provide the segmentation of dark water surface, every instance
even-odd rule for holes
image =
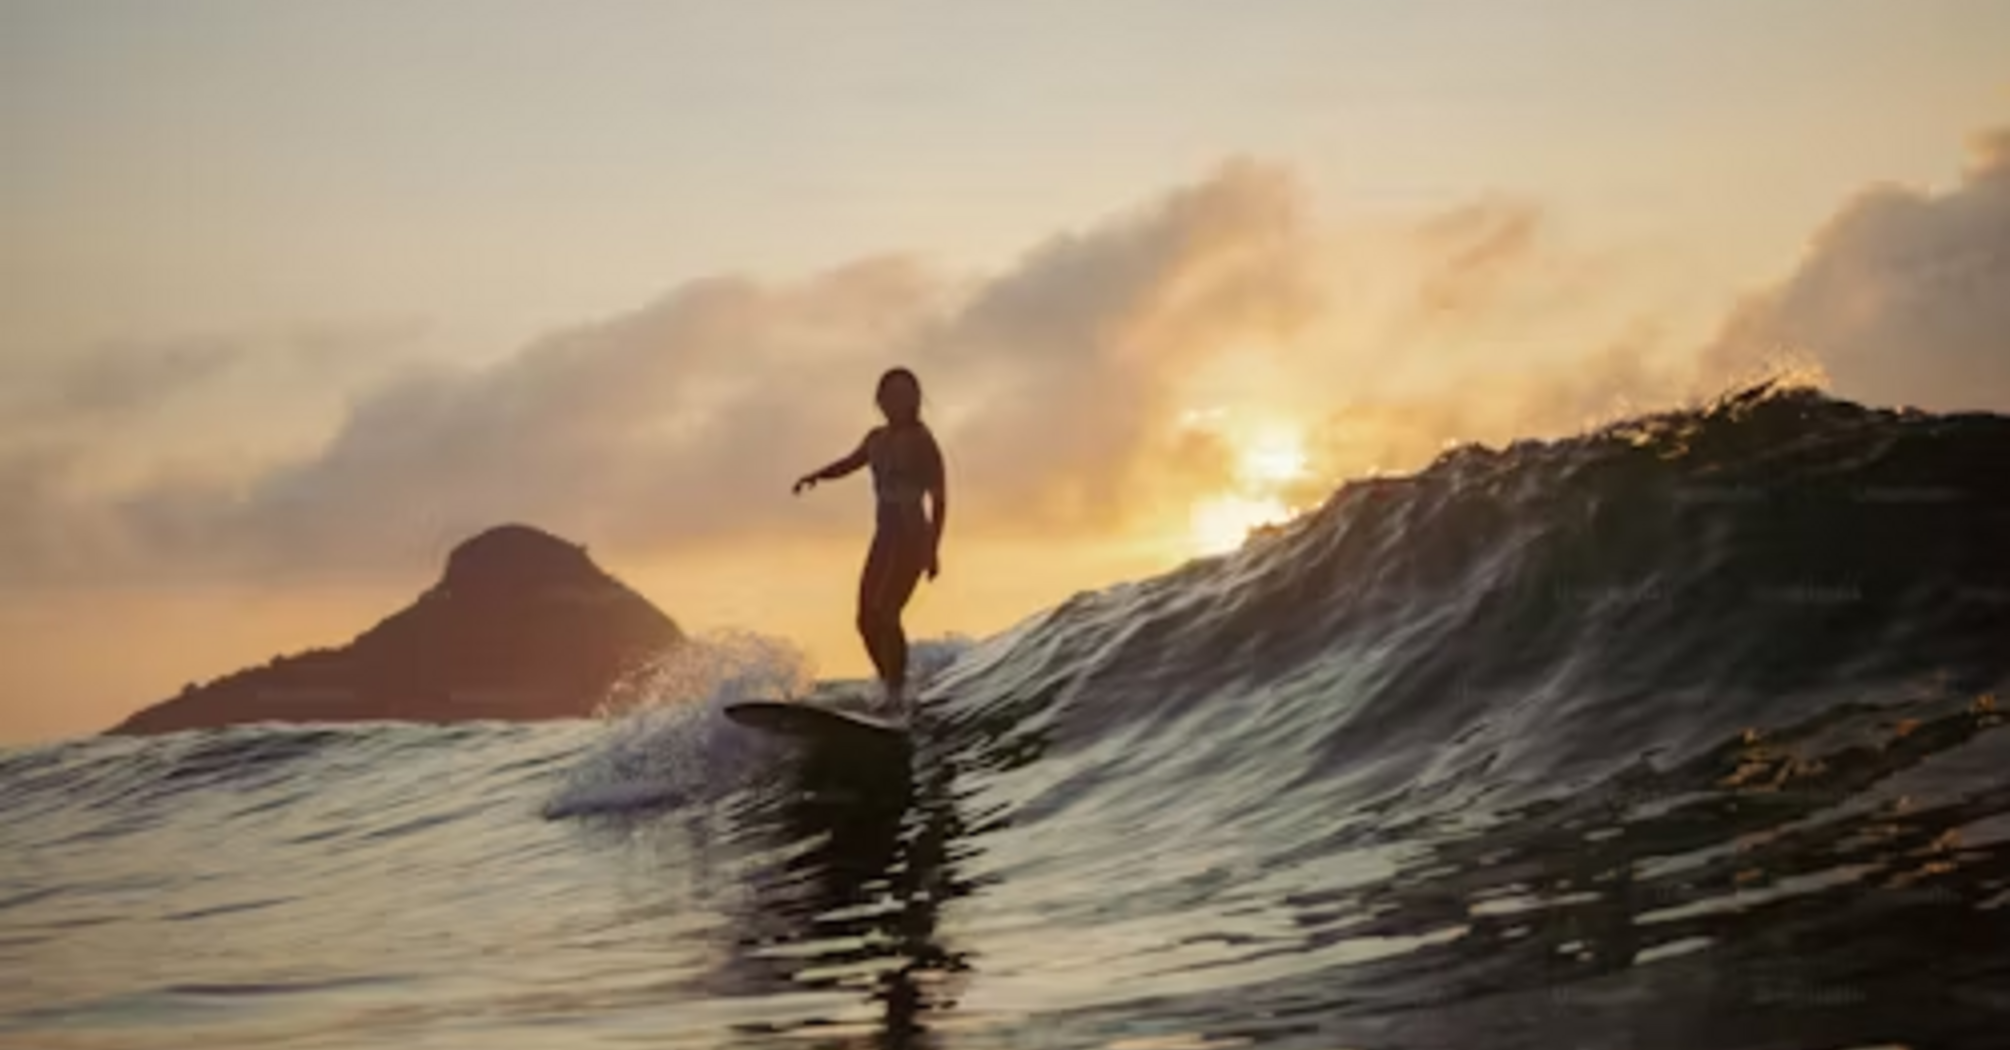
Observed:
[[[595,724],[257,727],[0,751],[0,1044],[28,1047],[899,1046],[932,1047],[2002,1047],[2010,1042],[2010,740],[1996,701],[2010,668],[2010,421],[1872,412],[1807,394],[1755,392],[1707,410],[1641,419],[1573,441],[1453,452],[1419,477],[1351,484],[1316,512],[1230,556],[1071,601],[977,646],[941,647],[910,761],[808,751],[730,724],[719,703],[766,687],[759,658],[700,695]]]

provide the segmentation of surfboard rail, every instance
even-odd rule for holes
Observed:
[[[816,703],[782,699],[754,699],[725,705],[724,714],[737,724],[789,736],[830,743],[863,742],[881,745],[906,744],[910,730],[904,720]]]

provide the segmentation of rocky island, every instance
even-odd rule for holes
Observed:
[[[340,648],[309,650],[184,689],[180,695],[140,710],[110,732],[145,734],[250,722],[393,720],[444,722],[483,719],[530,720],[589,716],[617,682],[684,638],[676,624],[650,602],[595,565],[582,547],[531,527],[508,524],[479,534],[452,549],[440,580],[413,602]]]

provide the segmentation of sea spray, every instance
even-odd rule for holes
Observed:
[[[772,765],[782,745],[732,724],[722,713],[726,705],[748,699],[795,696],[808,688],[811,665],[799,647],[784,639],[741,630],[720,630],[699,636],[666,652],[647,669],[631,678],[602,704],[600,715],[607,727],[601,739],[576,762],[543,811],[549,818],[654,808],[722,797]]]

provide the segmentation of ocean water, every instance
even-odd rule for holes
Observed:
[[[1806,392],[1753,390],[1704,409],[1640,418],[1568,441],[1452,451],[1419,476],[1351,483],[1314,511],[1231,555],[1068,601],[993,639],[926,646],[929,675],[909,759],[823,752],[733,726],[718,707],[797,674],[784,652],[755,638],[707,642],[705,662],[640,692],[655,701],[594,721],[540,724],[252,726],[149,738],[96,738],[0,751],[0,1045],[28,1047],[1101,1047],[1123,1050],[1468,1047],[1999,1047],[2010,1045],[2010,736],[1997,700],[2010,672],[2010,419],[1874,412]]]

